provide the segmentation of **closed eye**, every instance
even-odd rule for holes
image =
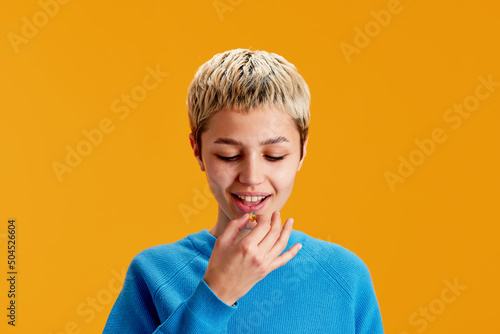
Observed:
[[[271,156],[266,156],[269,160],[274,162],[275,161],[279,161],[284,159],[286,157],[284,156],[275,157]]]
[[[218,155],[216,156],[222,160],[227,161],[235,161],[233,160],[239,156],[228,157],[225,157]]]
[[[216,156],[222,160],[230,162],[235,161],[239,156],[240,155],[229,157],[225,157],[218,155]],[[284,156],[275,157],[266,155],[265,157],[270,161],[272,162],[276,162],[284,159],[286,157]]]

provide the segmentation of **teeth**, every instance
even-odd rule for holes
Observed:
[[[260,201],[266,197],[267,196],[239,196],[237,195],[239,198],[248,202],[256,202]]]

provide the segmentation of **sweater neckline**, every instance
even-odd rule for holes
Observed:
[[[188,237],[191,242],[196,249],[205,255],[210,258],[212,252],[217,238],[213,236],[206,228],[198,232],[190,235]],[[291,247],[298,242],[303,242],[301,235],[304,234],[301,232],[293,229],[289,238],[287,246],[284,251],[288,250]]]

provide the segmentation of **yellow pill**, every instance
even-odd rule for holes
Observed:
[[[251,222],[255,222],[256,220],[256,216],[255,212],[251,211],[253,212],[249,213],[249,218]]]

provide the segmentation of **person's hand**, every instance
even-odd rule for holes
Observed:
[[[237,219],[230,221],[216,241],[203,279],[216,295],[227,304],[232,305],[270,272],[284,265],[295,256],[302,246],[300,243],[295,244],[287,251],[281,254],[286,247],[292,230],[293,219],[289,218],[281,229],[281,217],[276,210],[272,215],[271,223],[263,221],[257,217],[257,225],[245,236],[235,243],[239,232],[249,220],[248,213]]]

